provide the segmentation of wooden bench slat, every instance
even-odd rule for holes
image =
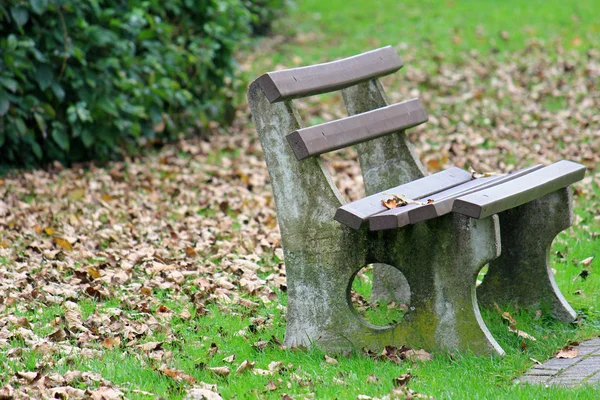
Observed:
[[[410,212],[422,209],[428,205],[411,204],[392,209],[373,215],[368,218],[371,231],[375,231],[399,228],[411,224],[410,216]],[[439,192],[416,199],[415,200],[425,201],[430,199],[434,200],[434,204],[450,196],[455,195],[480,186],[489,183],[494,180],[499,179],[499,177],[486,177],[488,178],[473,179],[469,181]]]
[[[419,99],[412,99],[406,101],[349,117],[297,130],[288,135],[287,139],[298,160],[332,151],[413,127],[427,121],[428,116]]]
[[[582,179],[585,174],[586,167],[580,164],[569,161],[560,161],[551,165],[505,183],[458,198],[453,205],[453,212],[479,219],[516,207],[546,195]]]
[[[438,199],[433,203],[422,206],[414,210],[408,211],[408,216],[411,224],[413,224],[447,214],[451,212],[455,200],[460,197],[501,184],[502,184],[543,168],[543,164],[538,164],[514,172],[510,174],[498,177],[494,177],[488,181],[482,181],[482,179],[477,180],[482,184],[473,186],[472,188],[466,188],[462,192],[457,189],[455,193],[450,193],[442,198]]]
[[[421,198],[458,185],[471,180],[472,178],[470,173],[459,168],[454,167],[447,170],[413,181],[364,198],[347,204],[337,209],[334,218],[337,221],[354,229],[359,229],[364,222],[371,216],[378,213],[386,211],[386,207],[380,201],[391,198],[393,194],[402,195],[408,198],[414,199]]]
[[[343,89],[358,83],[396,72],[403,66],[401,59],[391,46],[385,47],[340,60],[321,64],[267,73],[258,78],[256,82],[259,84],[270,103]]]

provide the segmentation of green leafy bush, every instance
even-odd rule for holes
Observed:
[[[55,160],[69,162],[90,159],[108,159],[135,149],[140,143],[172,138],[180,132],[226,118],[237,86],[242,86],[235,75],[234,49],[250,35],[252,21],[258,21],[257,11],[240,0],[85,0],[6,0],[0,3],[0,164],[33,165]]]

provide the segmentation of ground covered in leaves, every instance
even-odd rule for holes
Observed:
[[[246,108],[241,108],[231,130],[216,129],[209,140],[184,140],[143,157],[110,164],[102,168],[94,166],[15,172],[0,178],[0,353],[0,397],[113,398],[155,396],[154,392],[140,388],[135,377],[112,382],[89,367],[91,361],[113,363],[115,368],[129,356],[135,359],[151,373],[184,386],[176,395],[199,393],[197,398],[218,398],[217,391],[223,394],[225,376],[239,374],[264,374],[270,383],[255,396],[282,388],[288,393],[277,397],[291,398],[300,387],[309,386],[307,398],[318,379],[298,364],[283,365],[276,360],[263,366],[219,352],[218,345],[202,333],[192,339],[192,332],[203,332],[209,314],[218,312],[240,317],[240,330],[230,334],[257,350],[280,345],[285,315],[285,271],[274,205],[260,147]],[[430,114],[430,122],[409,132],[423,162],[431,172],[453,165],[482,171],[507,172],[538,162],[547,164],[563,158],[582,163],[589,168],[586,178],[576,185],[576,205],[583,216],[577,219],[586,239],[600,247],[600,168],[600,52],[549,55],[535,45],[500,61],[467,53],[462,63],[449,63],[434,57],[436,66],[422,65],[408,53],[403,56],[407,68],[384,80],[391,102],[419,96]],[[326,157],[342,193],[351,199],[362,196],[361,179],[353,150]],[[307,125],[345,116],[339,97],[325,96],[296,103]],[[192,340],[198,351],[187,364],[178,363],[176,347],[183,337]],[[590,259],[586,265],[590,271],[598,261]],[[169,394],[169,382],[157,392]],[[206,375],[216,378],[210,382],[199,382]],[[280,370],[287,370],[286,379],[278,376]],[[254,342],[256,331],[263,335]],[[209,362],[213,355],[219,362]]]

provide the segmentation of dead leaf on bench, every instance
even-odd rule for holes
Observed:
[[[408,205],[409,204],[425,205],[434,201],[431,199],[427,200],[427,202],[419,201],[406,198],[404,195],[391,194],[392,198],[386,199],[381,200],[382,205],[389,209],[392,209]]]
[[[505,175],[497,172],[491,172],[479,173],[476,171],[471,167],[469,167],[469,171],[474,179],[484,178],[485,177],[498,176],[502,176]]]
[[[561,359],[569,359],[576,358],[578,355],[578,350],[576,349],[572,346],[565,346],[557,353],[555,357]]]

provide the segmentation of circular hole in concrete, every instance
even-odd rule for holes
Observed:
[[[375,326],[384,327],[396,324],[404,317],[410,306],[410,288],[405,277],[398,269],[386,264],[369,264],[358,271],[351,282],[350,299],[352,307],[365,321]]]

